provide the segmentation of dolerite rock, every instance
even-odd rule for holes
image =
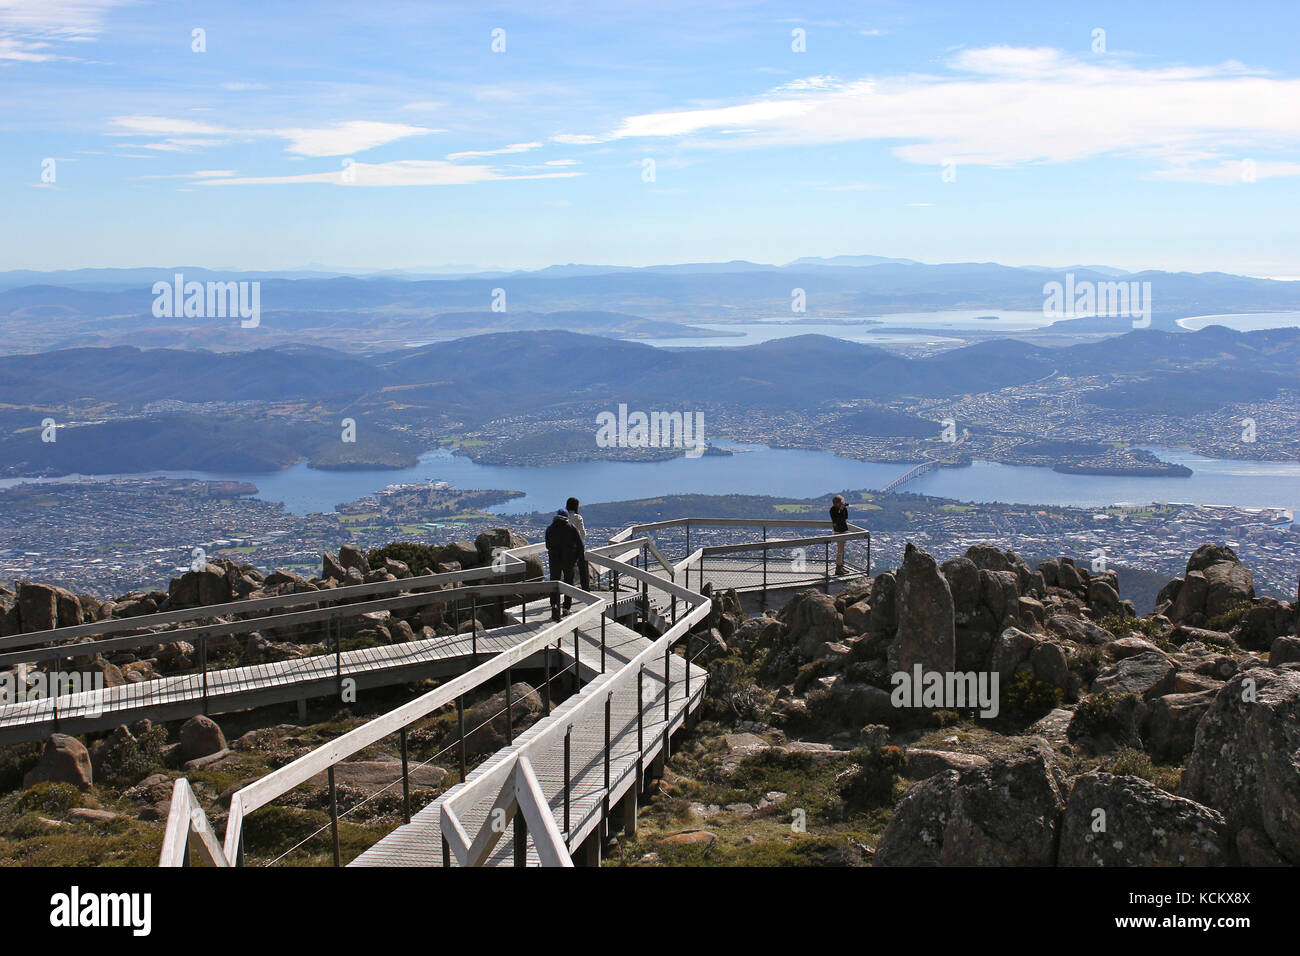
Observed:
[[[1239,563],[1223,561],[1212,565],[1204,571],[1207,582],[1207,590],[1205,612],[1207,618],[1213,618],[1244,602],[1252,600],[1255,595],[1252,572]]]
[[[1292,864],[1300,864],[1300,747],[1300,671],[1254,667],[1237,675],[1221,689],[1198,725],[1194,748],[1179,789],[1183,795],[1222,811],[1233,832],[1249,829],[1265,833],[1278,853]]]
[[[1004,552],[991,543],[978,543],[969,547],[965,554],[966,559],[970,561],[980,570],[1013,572],[1015,566],[1009,554]]]
[[[1149,651],[1122,660],[1101,673],[1094,682],[1091,689],[1093,693],[1109,691],[1118,694],[1134,694],[1146,701],[1174,692],[1177,669],[1173,663],[1159,651]]]
[[[1286,663],[1300,662],[1300,637],[1289,636],[1277,637],[1273,642],[1270,650],[1269,663],[1270,667],[1278,667]]]
[[[1196,728],[1201,718],[1210,707],[1217,693],[1217,688],[1198,692],[1169,694],[1155,699],[1149,703],[1143,738],[1150,755],[1156,762],[1178,764],[1192,751],[1195,742]]]
[[[443,546],[439,556],[439,560],[446,563],[458,563],[461,569],[466,569],[478,566],[479,562],[479,552],[473,541],[459,540]]]
[[[69,783],[81,789],[87,789],[93,784],[93,771],[89,753],[83,744],[74,737],[57,733],[46,739],[39,761],[23,778],[23,788],[30,787],[39,782]]]
[[[823,644],[840,641],[846,636],[842,619],[837,611],[834,598],[815,590],[810,589],[798,593],[781,613],[781,618],[789,625],[786,639],[800,658],[809,659],[818,655]]]
[[[1166,792],[1140,778],[1096,771],[1075,778],[1062,821],[1058,864],[1064,866],[1214,866],[1226,864],[1230,855],[1230,841],[1225,818],[1216,810]]]
[[[384,571],[395,578],[400,579],[410,577],[411,573],[409,567],[406,563],[390,558],[386,558],[384,562]]]
[[[872,610],[868,601],[862,600],[846,606],[843,615],[843,624],[847,631],[853,634],[865,634],[869,628]]]
[[[941,772],[914,786],[900,803],[878,845],[874,865],[1042,866],[1056,863],[1060,819],[1066,805],[1062,790],[1063,779],[1049,747],[1041,741],[1017,753],[996,758],[990,764],[959,773],[953,770]]]
[[[58,589],[47,585],[24,581],[18,584],[17,605],[19,616],[23,630],[28,632],[49,630],[58,626]]]
[[[1271,597],[1256,598],[1254,605],[1243,615],[1235,632],[1235,639],[1240,646],[1248,650],[1269,650],[1277,637],[1293,635],[1297,625],[1297,613],[1295,608]]]
[[[348,544],[341,547],[339,551],[338,563],[346,571],[352,569],[363,575],[368,574],[370,570],[369,563],[364,553],[358,546]]]
[[[1089,584],[1088,594],[1090,607],[1097,616],[1105,616],[1119,612],[1121,608],[1120,597],[1116,590],[1108,583],[1102,580],[1094,580]]]
[[[1058,586],[1060,565],[1056,559],[1048,559],[1038,565],[1037,571],[1042,577],[1045,585],[1051,587]]]
[[[1019,586],[1018,579],[1014,572],[980,569],[981,605],[988,610],[987,618],[992,624],[990,630],[999,631],[1016,623],[1018,612]]]
[[[931,555],[909,543],[898,576],[897,614],[898,620],[896,635],[888,650],[888,667],[893,672],[903,671],[910,672],[917,663],[927,672],[949,673],[955,668],[955,636],[953,599],[950,588]]]
[[[472,706],[465,714],[465,724],[467,731],[465,742],[467,754],[493,753],[506,745],[508,727],[506,711],[506,691],[504,690]],[[513,722],[513,733],[516,738],[542,713],[543,705],[541,697],[531,685],[523,682],[516,682],[510,685],[510,718]]]
[[[882,572],[873,579],[869,598],[872,609],[870,632],[873,636],[883,636],[888,635],[891,640],[897,628],[897,578],[893,572]]]
[[[980,606],[981,591],[980,570],[973,561],[966,557],[959,557],[947,561],[941,566],[941,570],[949,585],[954,605],[954,619],[957,627],[968,627],[974,623]]]
[[[1215,564],[1224,562],[1239,563],[1238,557],[1233,549],[1226,545],[1205,544],[1198,547],[1189,558],[1186,568],[1187,572],[1203,571]]]
[[[474,543],[477,554],[477,561],[479,565],[487,565],[491,563],[496,550],[514,549],[526,546],[528,542],[524,538],[505,528],[497,528],[484,531],[477,536]]]
[[[932,775],[910,788],[897,806],[878,844],[873,861],[874,866],[937,866],[940,862],[945,831],[951,815],[955,793],[961,779],[961,772],[954,770],[946,770]]]
[[[1058,586],[1066,590],[1075,591],[1081,588],[1082,580],[1078,571],[1071,560],[1062,558],[1057,574]]]
[[[1203,623],[1208,586],[1208,582],[1204,573],[1198,570],[1187,574],[1178,590],[1178,595],[1166,615],[1176,623],[1186,622],[1196,624]]]
[[[227,743],[219,726],[211,719],[202,715],[196,715],[185,722],[180,729],[181,759],[187,761],[211,755],[227,749]]]
[[[326,580],[343,581],[346,577],[346,570],[335,557],[327,552],[322,552],[322,567],[321,578]]]
[[[1088,620],[1060,613],[1051,615],[1045,624],[1048,631],[1067,640],[1082,644],[1095,645],[1104,645],[1114,640],[1114,635]]]

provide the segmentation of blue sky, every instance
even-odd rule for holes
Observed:
[[[735,259],[780,262],[807,255],[861,254],[1061,266],[1079,263],[1279,276],[1300,276],[1300,63],[1300,5],[1294,2],[1170,3],[688,3],[226,3],[0,0],[0,198],[7,226],[0,235],[0,270],[192,265],[216,268],[281,269],[313,264],[363,271],[463,264],[521,269],[570,262],[634,264]],[[504,30],[504,52],[493,51],[494,30]]]

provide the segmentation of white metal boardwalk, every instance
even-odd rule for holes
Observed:
[[[203,858],[217,866],[242,865],[244,817],[322,773],[327,773],[335,866],[341,862],[334,766],[390,735],[399,734],[404,823],[349,863],[355,866],[573,865],[574,854],[595,863],[612,817],[621,807],[625,825],[635,825],[636,801],[648,776],[667,758],[674,731],[682,728],[703,699],[708,672],[692,663],[693,631],[704,626],[715,608],[703,585],[765,591],[843,581],[830,573],[830,548],[856,541],[867,544],[865,567],[845,567],[845,577],[859,577],[869,565],[869,532],[855,526],[836,533],[827,520],[689,519],[634,526],[586,553],[608,585],[592,592],[554,581],[472,586],[456,571],[461,589],[387,599],[385,604],[407,606],[423,600],[458,601],[471,590],[478,601],[523,598],[519,620],[479,634],[478,658],[467,671],[237,791],[231,798],[224,843],[219,845],[195,796],[184,779],[177,781],[160,859],[161,865],[185,865],[194,839]],[[465,755],[464,696],[503,674],[509,687],[511,668],[545,666],[548,706],[555,655],[576,680],[578,689],[525,731],[469,773]],[[408,785],[407,728],[453,703],[457,709],[461,780],[412,817]],[[699,547],[674,564],[664,555],[652,532],[682,533],[689,551],[691,528],[762,528],[762,540]],[[368,665],[384,675],[402,670],[398,658],[348,660],[360,675]],[[823,533],[799,538],[768,538],[769,528],[821,528]],[[573,613],[552,622],[549,603],[562,597],[575,603]],[[440,644],[447,661],[466,662],[465,634],[457,647]],[[339,674],[301,674],[301,683],[336,681]],[[518,565],[539,546],[502,552]],[[822,566],[809,568],[806,553],[821,548]],[[630,616],[645,634],[619,623]]]
[[[610,712],[611,779],[608,791],[605,785],[605,724],[604,707],[582,707],[589,700],[600,697],[609,681],[600,675],[565,702],[470,774],[466,780],[413,816],[412,820],[357,857],[351,866],[442,866],[444,860],[440,820],[443,801],[454,800],[463,789],[507,763],[552,724],[565,726],[570,744],[569,804],[567,827],[565,821],[565,758],[563,741],[547,746],[529,758],[550,810],[571,852],[587,839],[603,819],[609,805],[618,801],[637,785],[640,772],[663,751],[666,728],[669,736],[682,725],[688,710],[699,706],[708,673],[692,664],[691,697],[687,700],[686,660],[675,654],[669,656],[671,697],[665,722],[663,660],[645,667],[640,728],[635,697],[616,694]],[[619,624],[606,624],[607,666],[622,666],[653,643]],[[500,841],[487,859],[488,866],[513,865],[514,821],[505,822]],[[583,630],[579,641],[580,655],[589,670],[599,670],[599,636]],[[460,818],[467,829],[476,830],[487,824],[491,806],[482,803]],[[535,844],[528,844],[528,865],[539,865],[541,861]],[[644,746],[638,748],[638,731]]]

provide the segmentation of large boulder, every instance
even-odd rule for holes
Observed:
[[[1170,620],[1176,623],[1203,623],[1208,586],[1208,582],[1204,573],[1200,571],[1192,571],[1187,574],[1177,592],[1177,596],[1167,613]]]
[[[893,672],[905,671],[910,673],[918,663],[925,672],[949,673],[955,669],[955,630],[953,597],[948,584],[931,555],[909,543],[906,548],[897,583],[897,630],[888,650],[888,667]]]
[[[1241,672],[1223,686],[1198,724],[1193,751],[1179,789],[1184,796],[1221,810],[1232,831],[1252,830],[1266,835],[1278,854],[1293,864],[1300,864],[1300,671],[1257,667]]]
[[[354,570],[363,576],[369,573],[370,569],[369,562],[364,552],[357,546],[349,544],[341,547],[339,551],[338,563],[345,572],[345,578],[347,570]]]
[[[1109,691],[1116,694],[1134,694],[1147,701],[1175,691],[1177,668],[1162,652],[1155,650],[1124,658],[1101,673],[1090,688],[1095,693]]]
[[[180,730],[181,757],[184,762],[218,753],[227,749],[227,742],[219,726],[207,716],[197,715],[184,722]]]
[[[1195,743],[1196,729],[1201,718],[1210,707],[1217,693],[1217,688],[1197,692],[1169,694],[1152,700],[1148,707],[1143,739],[1151,758],[1159,763],[1178,764],[1191,752]]]
[[[84,745],[74,737],[63,734],[55,733],[46,740],[37,764],[23,777],[24,789],[40,782],[68,783],[84,790],[90,788],[93,782],[93,770],[89,753]]]
[[[808,659],[818,655],[824,644],[841,641],[846,635],[844,625],[833,597],[812,589],[798,593],[781,612],[781,617],[789,627],[785,638],[800,658]]]
[[[506,690],[501,691],[471,707],[465,714],[466,752],[472,755],[493,752],[506,745],[508,729],[516,737],[542,714],[543,704],[541,697],[531,685],[523,682],[516,682],[510,685],[510,718],[506,712]],[[508,726],[508,719],[513,722]]]
[[[28,632],[49,630],[59,626],[59,589],[47,585],[25,581],[18,584],[16,605],[23,630]]]
[[[462,569],[476,567],[479,563],[479,553],[475,543],[465,540],[457,540],[441,547],[438,559],[439,564],[456,564]]]
[[[1227,863],[1231,844],[1223,814],[1195,802],[1166,792],[1140,778],[1095,771],[1075,778],[1062,821],[1058,864],[1064,866],[1213,866]]]
[[[955,794],[962,778],[958,770],[945,770],[930,776],[911,787],[897,806],[878,844],[873,862],[877,866],[936,866],[940,863],[945,831],[951,815]]]
[[[891,640],[897,629],[897,578],[893,572],[882,572],[872,580],[869,602],[872,609],[870,632],[875,637],[888,636]]]
[[[488,529],[478,535],[474,543],[477,555],[477,565],[488,565],[493,561],[496,551],[512,549],[523,547],[528,543],[525,539],[506,528]]]
[[[1207,618],[1213,618],[1255,597],[1252,572],[1239,563],[1225,561],[1214,564],[1205,570],[1207,589],[1205,612]]]
[[[1049,747],[1040,741],[1015,754],[999,756],[986,766],[978,766],[959,774],[955,769],[939,773],[915,785],[899,805],[877,847],[876,865],[929,865],[1012,866],[1052,865],[1056,861],[1060,818],[1065,806],[1062,777]]]
[[[966,627],[974,624],[980,605],[981,591],[980,568],[968,557],[958,557],[945,562],[940,568],[949,585],[953,600],[955,623],[957,627]]]

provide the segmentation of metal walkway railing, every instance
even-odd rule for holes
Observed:
[[[178,780],[159,864],[188,865],[193,842],[205,861],[219,866],[243,864],[243,829],[246,816],[323,772],[327,776],[334,863],[340,863],[335,765],[395,733],[400,745],[403,824],[353,861],[353,865],[570,865],[579,847],[599,855],[599,839],[617,804],[633,817],[648,767],[668,759],[671,738],[702,701],[707,674],[693,663],[692,629],[709,616],[712,601],[702,590],[704,583],[756,591],[831,582],[829,547],[863,541],[868,551],[861,565],[845,562],[843,578],[865,574],[869,565],[869,532],[851,525],[848,532],[770,539],[768,528],[828,528],[829,521],[688,518],[637,526],[616,534],[609,545],[587,549],[587,557],[601,572],[591,592],[554,581],[490,585],[468,584],[489,569],[458,572],[460,588],[409,597],[476,593],[487,597],[520,594],[519,618],[505,627],[482,632],[485,643],[499,631],[522,627],[531,609],[534,624],[516,640],[434,690],[346,734],[236,792],[232,799],[224,841],[219,846],[192,791]],[[479,728],[464,727],[464,695],[499,675],[505,674],[507,729],[512,719],[510,671],[523,665],[544,669],[545,715],[516,739],[508,728],[506,746],[468,774],[464,741]],[[425,763],[457,751],[460,782],[416,814],[410,811],[407,730],[411,724],[455,703],[458,715],[456,740]],[[702,529],[762,528],[761,540],[700,546],[675,563],[668,559],[654,533],[682,529],[688,550],[692,527]],[[820,546],[826,550],[821,568],[780,566],[788,555]],[[580,607],[559,622],[544,622],[551,594],[567,595]],[[577,691],[552,709],[551,683],[571,670]],[[505,552],[512,568],[540,547],[535,545]],[[662,636],[649,638],[617,622],[628,617]],[[388,583],[409,588],[443,575]]]

